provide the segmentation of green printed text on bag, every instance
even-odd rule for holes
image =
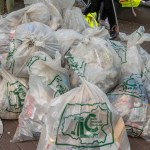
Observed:
[[[27,68],[28,66],[30,71],[31,70],[31,66],[37,61],[39,60],[46,61],[46,57],[41,58],[43,57],[41,56],[34,56],[30,58],[27,64]]]

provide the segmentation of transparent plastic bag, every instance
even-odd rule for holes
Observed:
[[[29,140],[36,140],[39,138],[43,123],[42,120],[46,112],[49,103],[53,98],[57,97],[70,90],[69,78],[68,73],[65,69],[61,67],[61,59],[60,54],[57,54],[56,58],[54,59],[50,58],[48,55],[43,52],[35,52],[32,56],[28,62],[28,70],[30,75],[29,80],[29,90],[25,99],[25,103],[23,109],[23,110],[19,117],[19,124],[13,139],[13,142],[17,142]]]
[[[44,24],[49,25],[50,23],[50,14],[48,8],[45,4],[41,3],[36,3],[24,8],[13,12],[9,14],[6,18],[7,22],[10,23],[10,26],[15,28],[19,25],[22,24],[37,21],[35,22],[40,22]],[[39,10],[40,8],[40,12]]]
[[[61,30],[57,30],[55,33],[55,35],[61,47],[61,54],[64,56],[71,48],[72,47],[76,46],[83,38],[83,34],[82,36],[81,34],[76,32],[76,31],[69,29],[59,29]]]
[[[8,15],[6,18],[1,19],[0,24],[0,53],[4,52],[8,52],[9,50],[9,44],[13,38],[14,33],[18,25],[25,23],[33,22],[35,21],[40,22],[45,24],[50,25],[50,13],[47,7],[47,6],[42,3],[37,3],[39,4],[34,4],[25,8],[15,11],[9,14]],[[40,12],[39,10],[40,8]]]
[[[130,150],[130,147],[127,135],[126,134],[124,123],[122,119],[112,106],[109,101],[107,97],[99,88],[92,84],[85,81],[81,86],[70,91],[64,94],[59,97],[52,100],[49,105],[48,110],[44,118],[44,124],[41,135],[37,150],[46,150],[44,149],[51,150],[75,150],[82,149],[91,150],[91,148],[94,150],[120,150],[118,149],[126,150]]]
[[[49,16],[50,21],[49,25],[51,29],[56,30],[62,25],[62,16],[60,12],[56,6],[54,5],[58,4],[58,0],[52,1],[54,0],[39,0],[39,2],[41,2],[47,6],[48,8],[48,12],[49,10],[50,18]],[[40,13],[42,12],[40,11],[39,11]]]
[[[108,42],[102,39],[98,38],[85,38],[84,40],[79,43],[76,47],[72,48],[66,57],[67,60],[70,67],[73,71],[71,78],[71,83],[72,87],[77,87],[80,83],[79,77],[85,78],[88,81],[96,85],[105,92],[107,92],[117,85],[119,80],[120,80],[121,68],[121,64],[116,52],[112,49]]]
[[[0,71],[1,80],[0,87],[0,118],[5,119],[18,119],[18,117],[22,110],[26,93],[28,89],[27,83],[28,83],[26,79],[21,78],[17,78],[12,75],[9,73],[3,68],[1,68]]]
[[[82,33],[84,36],[89,37],[96,37],[105,39],[108,35],[109,35],[108,30],[104,29],[106,28],[104,27],[100,28],[93,28],[95,29],[91,28],[86,28]]]
[[[64,9],[68,8],[72,8],[73,5],[75,0],[39,0],[39,2],[43,2],[48,8],[51,15],[50,18],[51,18],[50,25],[49,25],[52,29],[56,30],[61,27],[63,22],[62,13]]]
[[[82,13],[80,9],[76,7],[74,7],[71,9],[69,8],[64,10],[63,13],[63,23],[62,28],[65,29],[72,29],[80,33],[85,30],[88,26],[87,22],[86,22]]]
[[[122,70],[123,76],[127,76],[133,73],[134,74],[141,74],[143,69],[144,62],[141,55],[138,50],[141,43],[140,41],[142,41],[146,38],[143,38],[144,34],[144,27],[140,27],[139,29],[134,32],[130,35],[129,36],[123,35],[125,36],[124,39],[127,40],[127,44],[126,59],[126,63],[122,64]]]
[[[54,32],[47,26],[41,23],[37,22],[33,22],[33,23],[24,24],[19,26],[18,27],[15,33],[15,35],[13,41],[12,41],[10,46],[10,50],[8,54],[6,65],[6,67],[10,72],[16,76],[23,77],[28,77],[27,66],[26,66],[28,61],[33,53],[37,51],[43,51],[53,58],[55,57],[55,53],[58,51],[60,51],[60,47],[56,38],[55,37]]]
[[[147,114],[147,110],[148,102],[145,89],[143,85],[141,75],[135,74],[131,74],[131,75],[124,77],[121,82],[119,86],[118,86],[111,92],[107,94],[110,101],[114,107],[119,113],[123,118],[126,126],[126,128],[128,135],[130,135],[134,137],[138,137],[141,136],[144,127],[146,122]]]

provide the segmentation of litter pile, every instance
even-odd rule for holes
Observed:
[[[19,119],[19,123],[12,142],[19,142],[31,140],[39,140],[37,150],[72,150],[85,149],[89,150],[93,147],[93,150],[130,150],[127,134],[134,137],[141,137],[150,141],[150,55],[139,45],[146,41],[150,41],[150,35],[144,32],[144,27],[140,27],[137,31],[128,36],[120,32],[120,37],[121,41],[115,41],[109,40],[108,32],[104,27],[90,28],[84,18],[80,9],[74,6],[74,0],[42,0],[42,2],[37,3],[17,11],[13,12],[6,17],[0,20],[0,63],[1,61],[0,74],[1,79],[0,88],[0,119]]]

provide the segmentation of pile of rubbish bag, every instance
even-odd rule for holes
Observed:
[[[131,150],[127,134],[133,137],[141,137],[150,141],[150,56],[140,45],[145,41],[150,41],[150,34],[145,33],[144,27],[140,27],[134,32],[130,36],[120,32],[120,41],[109,40],[109,36],[108,32],[104,27],[90,28],[84,18],[80,9],[74,6],[75,0],[42,0],[40,2],[14,12],[10,13],[7,17],[0,20],[0,75],[1,79],[0,84],[0,119],[18,119],[18,126],[11,142],[19,142],[33,140],[39,140],[37,150],[74,150],[85,149],[89,150],[93,147],[93,150]]]

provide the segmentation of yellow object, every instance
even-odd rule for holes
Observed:
[[[87,21],[89,25],[91,28],[98,27],[98,22],[96,20],[96,15],[98,14],[94,13],[88,13],[88,14],[84,16],[86,21]]]
[[[142,0],[119,0],[120,4],[122,4],[122,7],[138,7],[140,5],[140,1]]]

